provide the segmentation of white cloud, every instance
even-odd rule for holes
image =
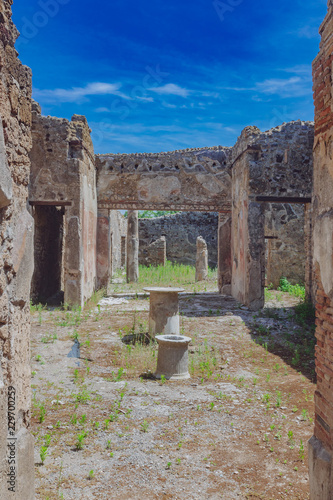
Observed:
[[[320,24],[317,24],[313,26],[308,25],[302,26],[297,32],[298,37],[301,38],[311,39],[316,38],[319,36],[318,29],[318,25]]]
[[[267,95],[278,95],[282,98],[299,97],[311,95],[311,88],[312,84],[311,75],[307,66],[296,66],[292,68],[283,69],[284,72],[292,73],[294,75],[289,78],[272,78],[266,79],[261,82],[256,82],[253,87],[225,87],[224,90],[231,90],[237,92],[254,92]],[[259,95],[255,95],[251,98],[259,103],[262,99]]]
[[[156,93],[160,95],[173,95],[180,96],[186,98],[188,97],[191,92],[191,91],[185,88],[179,86],[175,84],[170,83],[160,87],[156,87],[148,89],[149,90]]]
[[[109,108],[105,107],[100,107],[95,110],[98,113],[106,113],[110,112]]]
[[[154,101],[153,97],[145,97],[137,96],[137,100],[138,99],[145,102],[154,102]]]
[[[165,101],[164,102],[163,100],[162,105],[167,108],[173,108],[171,109],[177,108],[177,105],[169,103]]]
[[[271,95],[276,94],[282,97],[299,97],[311,94],[311,87],[309,91],[309,82],[305,79],[298,76],[294,76],[288,79],[267,79],[262,82],[258,82],[256,85],[256,91],[266,94]]]
[[[43,90],[37,89],[34,90],[34,97],[38,100],[51,103],[62,102],[81,102],[87,100],[87,96],[100,95],[114,95],[129,100],[131,98],[118,90],[123,86],[119,83],[113,84],[99,82],[88,83],[85,87],[73,87],[70,89],[47,89]]]

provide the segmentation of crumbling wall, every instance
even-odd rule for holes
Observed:
[[[213,148],[190,149],[164,153],[101,155],[96,156],[96,162],[98,174],[98,209],[160,210],[199,211],[216,211],[230,208],[231,198],[231,148],[218,146]]]
[[[29,152],[31,148],[31,71],[18,60],[14,45],[18,33],[11,20],[11,1],[0,0],[0,53],[1,69],[0,92],[1,111],[0,130],[0,499],[32,500],[34,496],[34,441],[28,432],[30,417],[30,311],[29,305],[30,285],[33,268],[33,220],[27,209],[28,186],[30,167]],[[17,440],[9,441],[8,407],[9,393],[15,394],[15,436]],[[15,453],[15,462],[11,472],[7,459],[8,446],[11,442]],[[15,493],[7,491],[13,485]],[[14,471],[12,478],[7,475]],[[14,483],[8,483],[12,479]]]
[[[127,230],[127,221],[118,210],[110,210],[107,209],[98,211],[97,244],[97,287],[102,288],[109,289],[110,281],[112,276],[117,270],[126,265],[126,252]]]
[[[96,176],[93,146],[90,135],[90,129],[84,116],[73,115],[71,122],[65,119],[41,116],[39,106],[34,102],[33,109],[33,121],[32,125],[33,145],[31,153],[31,173],[29,195],[30,202],[33,207],[40,205],[64,207],[64,221],[64,301],[71,305],[83,305],[86,300],[90,298],[96,287],[96,247],[97,213]]]
[[[149,266],[165,266],[167,261],[166,252],[166,237],[162,236],[145,247],[144,252],[141,252],[142,259],[143,263],[142,265]],[[140,251],[139,254],[140,256]]]
[[[266,250],[266,282],[268,285],[272,284],[274,288],[278,288],[281,277],[285,277],[293,284],[305,284],[305,269],[307,257],[305,245],[304,229],[305,225],[305,210],[304,205],[293,204],[287,204],[267,203],[265,211],[265,228]]]
[[[312,155],[314,128],[312,123],[298,121],[281,125],[263,133],[257,127],[247,127],[242,133],[233,150],[233,162],[232,177],[233,181],[232,230],[232,293],[234,297],[254,310],[258,309],[264,305],[265,259],[265,206],[267,202],[284,203],[288,202],[307,203],[311,202],[313,160]]]
[[[196,260],[196,241],[198,236],[202,236],[206,241],[208,246],[209,266],[213,268],[217,267],[218,258],[217,253],[218,241],[218,214],[214,213],[187,212],[168,215],[162,217],[147,219],[139,219],[139,256],[140,264],[145,265],[149,265],[147,249],[151,244],[162,236],[166,236],[167,258],[171,262],[195,266]]]
[[[333,118],[332,77],[333,47],[332,43],[333,25],[333,1],[329,0],[328,5],[328,13],[320,29],[321,39],[320,52],[313,64],[315,116],[314,169],[313,214],[314,256],[314,267],[317,288],[316,301],[317,328],[316,333],[317,340],[316,357],[317,389],[315,393],[315,422],[314,437],[310,440],[309,453],[309,467],[311,500],[327,500],[333,498],[333,482],[332,465],[333,443],[333,360],[332,353],[333,321]]]

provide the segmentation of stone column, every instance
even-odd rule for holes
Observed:
[[[204,239],[200,235],[197,239],[197,244],[196,267],[196,272],[195,281],[201,281],[206,280],[208,276],[208,252],[207,245]]]
[[[218,238],[218,281],[219,293],[226,295],[231,295],[231,275],[232,271],[231,260],[231,224],[232,220],[231,215],[224,213],[219,213]]]
[[[127,240],[127,282],[129,283],[138,281],[139,273],[139,244],[138,221],[138,211],[128,211]]]
[[[107,289],[111,279],[112,273],[111,250],[111,233],[109,211],[110,210],[104,209],[98,211],[97,228],[97,284],[98,288],[105,288]]]

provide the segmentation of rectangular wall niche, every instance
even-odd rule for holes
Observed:
[[[51,305],[59,305],[63,300],[63,254],[64,232],[64,207],[50,206],[35,206],[33,212],[35,223],[35,236],[34,271],[31,290],[31,298],[34,303],[39,303]]]

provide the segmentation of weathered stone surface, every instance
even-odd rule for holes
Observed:
[[[143,289],[150,293],[149,329],[150,336],[153,337],[158,334],[163,334],[167,335],[171,334],[175,335],[179,335],[180,331],[179,324],[179,304],[178,293],[185,290],[178,288],[167,288],[152,287]]]
[[[12,198],[13,191],[12,188],[12,180],[7,160],[3,130],[2,120],[0,115],[0,209],[6,206],[8,206]]]
[[[315,424],[314,435],[309,444],[309,468],[311,500],[327,500],[333,496],[332,458],[333,442],[333,400],[332,387],[333,383],[332,368],[333,296],[333,194],[333,164],[332,160],[333,130],[333,119],[332,68],[333,48],[332,44],[333,22],[333,5],[331,0],[328,3],[328,13],[320,29],[321,38],[320,51],[313,64],[315,116],[314,167],[314,182],[312,211],[314,258],[313,266],[316,283],[316,335],[317,339],[316,358],[317,390],[315,394]]]
[[[140,251],[139,254],[142,255],[143,253],[143,258],[140,263],[147,266],[165,266],[167,261],[166,254],[166,239],[163,235],[162,237],[151,243],[145,248],[144,253],[140,248],[140,241],[139,246]],[[140,256],[139,259],[140,262]]]
[[[182,380],[189,379],[190,375],[188,369],[188,348],[191,338],[185,336],[171,335],[160,335],[155,337],[159,345],[157,365],[155,376],[159,380],[163,376],[168,380]]]
[[[176,263],[195,266],[196,256],[196,240],[198,236],[202,235],[208,245],[209,265],[212,268],[216,268],[218,263],[217,250],[217,244],[218,216],[216,213],[194,212],[180,212],[182,213],[172,214],[161,217],[145,219],[139,219],[139,256],[140,264],[146,265],[146,254],[151,243],[163,236],[166,238],[166,248],[167,260]]]
[[[257,200],[257,196],[280,198],[282,203],[288,197],[305,199],[311,197],[312,189],[312,152],[314,128],[312,123],[299,121],[285,124],[263,133],[255,127],[247,127],[242,133],[233,150],[234,163],[232,172],[233,178],[232,237],[232,295],[240,302],[246,305],[252,310],[256,310],[264,305],[265,261],[265,203]]]
[[[266,260],[266,280],[267,284],[273,284],[274,288],[278,288],[281,277],[286,277],[293,284],[297,283],[301,284],[305,284],[305,269],[307,257],[305,246],[305,226],[304,205],[278,204],[266,204],[265,217]]]
[[[30,168],[29,154],[31,147],[31,71],[18,60],[14,45],[18,33],[11,19],[11,1],[0,0],[0,50],[1,72],[0,97],[1,116],[0,125],[0,498],[4,500],[34,500],[34,464],[33,439],[27,430],[30,422],[30,311],[29,302],[31,274],[33,270],[33,255],[32,250],[33,228],[32,219],[27,210],[28,187]],[[16,391],[16,408],[15,412],[16,434],[15,493],[9,492],[7,483],[9,468],[7,459],[8,417],[8,389],[12,385]]]
[[[208,279],[208,252],[207,245],[204,239],[200,235],[197,239],[197,241],[196,270],[195,281],[202,281]]]
[[[30,157],[32,165],[30,181],[29,195],[30,201],[34,204],[42,203],[46,205],[63,207],[64,212],[63,229],[63,249],[64,255],[62,276],[65,302],[71,305],[83,305],[86,300],[90,298],[96,287],[97,202],[95,160],[93,146],[87,121],[84,116],[74,115],[71,121],[52,117],[41,116],[39,106],[34,103],[32,129],[33,145]],[[40,224],[38,216],[43,214],[36,208],[33,212],[36,224]],[[36,277],[38,274],[39,259],[36,253]],[[38,293],[38,285],[34,284],[34,294]],[[58,261],[55,265],[60,266]]]
[[[98,202],[100,208],[171,210],[210,211],[214,212],[220,209],[230,208],[231,170],[231,149],[220,147],[177,151],[168,153],[127,155],[97,155],[96,160],[98,175]]]
[[[226,295],[231,295],[231,282],[232,276],[231,253],[231,232],[232,220],[230,214],[219,213],[218,232],[218,285],[220,293]]]
[[[126,268],[127,276],[127,282],[129,283],[138,281],[139,273],[139,246],[138,223],[138,211],[128,211],[127,224],[127,264]]]

